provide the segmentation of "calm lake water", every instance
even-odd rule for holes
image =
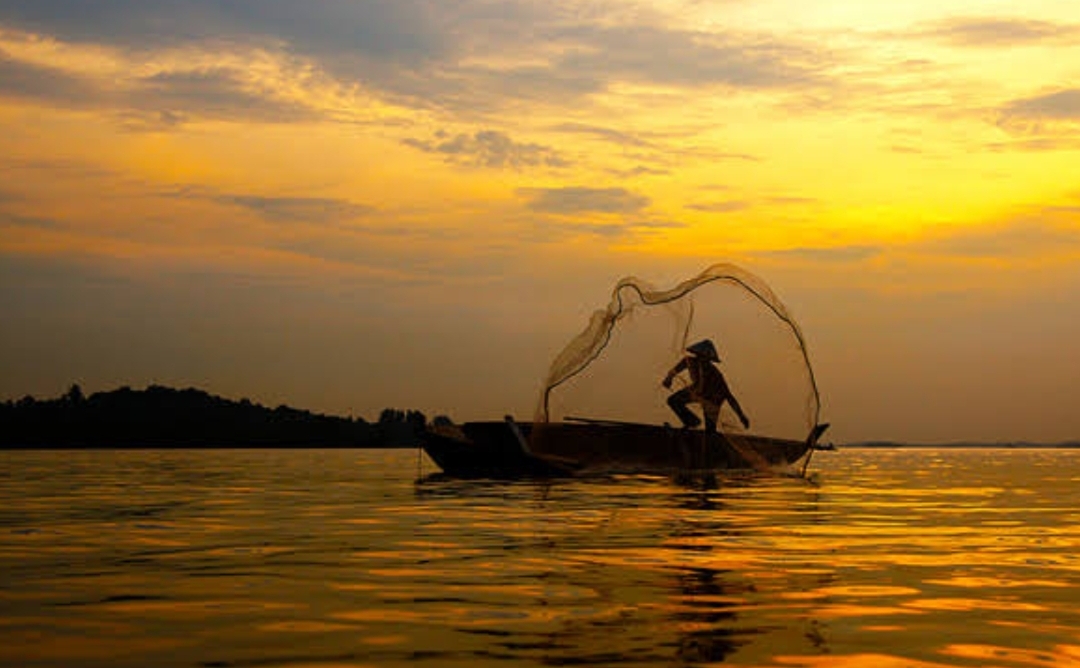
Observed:
[[[538,484],[428,480],[418,485],[416,451],[0,452],[0,664],[7,666],[190,666],[203,667],[591,665],[882,666],[1080,666],[1080,450],[849,450],[815,455],[812,480],[762,475],[723,478],[713,490],[661,478],[631,477]]]

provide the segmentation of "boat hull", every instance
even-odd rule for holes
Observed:
[[[703,431],[672,428],[668,426],[602,422],[516,423],[509,421],[473,422],[446,428],[433,427],[422,435],[424,450],[448,476],[480,478],[556,477],[602,472],[668,473],[692,470],[725,470],[776,467],[794,464],[810,452],[824,427],[815,428],[805,441],[746,435],[728,438],[721,434],[706,435]]]

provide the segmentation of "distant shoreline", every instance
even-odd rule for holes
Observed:
[[[428,419],[419,412],[385,408],[376,423],[357,418],[319,414],[282,405],[271,409],[245,399],[233,401],[194,388],[178,389],[152,385],[140,391],[125,387],[84,397],[79,385],[73,385],[64,396],[42,400],[27,396],[19,400],[0,402],[0,450],[29,451],[110,450],[114,451],[169,450],[409,449],[417,447]],[[906,443],[879,439],[836,444],[837,449],[986,449],[1080,449],[1080,440],[1053,443],[1013,442],[988,442]]]
[[[386,408],[375,423],[363,419],[319,414],[282,405],[272,409],[245,399],[233,401],[194,388],[178,389],[152,385],[140,391],[125,387],[84,396],[79,386],[74,384],[63,397],[41,400],[28,396],[16,401],[0,402],[0,450],[162,450],[185,449],[200,450],[223,449],[360,449],[409,448],[417,446],[427,418],[420,412]]]
[[[1010,443],[995,443],[967,442],[945,443],[927,443],[869,442],[861,442],[837,445],[837,449],[992,449],[1080,449],[1080,442],[1071,441],[1056,443],[1030,443],[1026,442]]]
[[[419,442],[407,444],[335,445],[321,444],[315,445],[299,443],[295,444],[263,445],[240,444],[206,445],[189,444],[179,445],[109,445],[105,444],[83,445],[54,445],[42,444],[24,445],[0,443],[0,451],[13,451],[17,452],[42,451],[60,452],[67,451],[178,451],[213,450],[355,450],[406,450],[420,447]],[[1008,444],[986,443],[936,444],[904,444],[900,443],[846,444],[837,445],[834,451],[822,450],[826,454],[848,450],[960,450],[969,449],[992,450],[1059,450],[1080,449],[1080,441],[1051,444]]]
[[[156,451],[190,451],[213,450],[263,450],[267,451],[286,450],[407,450],[419,447],[419,443],[404,445],[308,445],[301,444],[267,445],[125,445],[118,446],[102,445],[18,445],[17,444],[0,444],[0,451],[21,452],[31,452],[35,451],[48,452],[109,451],[119,452]]]

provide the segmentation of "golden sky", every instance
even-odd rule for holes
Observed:
[[[1080,16],[1074,1],[657,0],[647,1],[332,0],[136,1],[15,0],[0,9],[0,396],[55,395],[77,381],[88,391],[155,382],[374,418],[388,404],[465,418],[530,414],[547,364],[625,274],[668,285],[719,261],[734,261],[765,278],[802,322],[836,439],[1080,439]]]

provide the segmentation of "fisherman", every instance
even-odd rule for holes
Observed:
[[[663,381],[663,386],[670,389],[673,379],[683,370],[689,371],[690,385],[671,394],[667,402],[686,428],[695,428],[702,420],[686,406],[690,403],[696,403],[701,406],[705,421],[705,429],[707,433],[715,433],[720,409],[725,401],[729,402],[744,427],[749,428],[749,421],[729,388],[723,375],[715,365],[721,361],[714,345],[710,339],[704,339],[687,348],[689,355],[684,357],[668,372]]]

